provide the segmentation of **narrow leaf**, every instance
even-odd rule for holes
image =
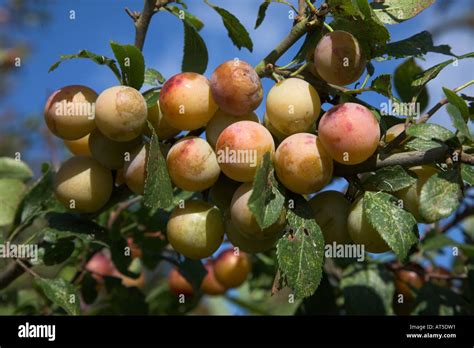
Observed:
[[[134,88],[138,90],[142,87],[144,80],[145,71],[145,67],[144,58],[141,51],[137,47],[133,45],[122,45],[112,41],[111,40],[110,45],[119,64],[121,68],[122,78],[122,82],[126,85]]]
[[[371,4],[377,17],[385,24],[397,24],[407,20],[414,17],[433,4],[435,0],[385,0],[382,2],[372,2]]]
[[[63,279],[61,278],[56,279],[52,279],[36,278],[35,282],[42,290],[46,297],[50,300],[55,304],[64,309],[68,314],[73,315],[80,315],[80,299],[76,290],[75,287]]]
[[[184,53],[182,65],[182,72],[195,72],[200,74],[204,73],[207,67],[208,61],[208,53],[206,45],[204,41],[200,35],[195,27],[183,21],[184,27]]]
[[[8,157],[0,157],[0,178],[6,178],[17,179],[22,181],[26,181],[32,178],[33,174],[31,170],[25,162]]]

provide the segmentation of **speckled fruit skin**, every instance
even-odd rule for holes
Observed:
[[[170,178],[177,187],[189,191],[202,191],[211,187],[217,180],[220,174],[220,168],[215,154],[213,150],[206,140],[196,137],[185,137],[172,146],[167,156],[167,165]]]
[[[181,275],[177,268],[173,268],[168,275],[168,284],[170,291],[174,294],[178,296],[183,295],[187,297],[193,296],[193,288],[191,284],[187,281],[185,277]]]
[[[114,141],[121,142],[129,141],[138,137],[143,131],[147,118],[147,105],[145,100],[139,91],[131,87],[125,86],[114,86],[103,91],[96,100],[96,124],[102,134]]]
[[[175,250],[189,258],[194,259],[200,259],[209,257],[217,250],[223,241],[224,229],[222,218],[218,208],[202,201],[186,201],[184,208],[176,207],[173,211],[167,225],[167,236],[170,243]]]
[[[287,188],[295,193],[304,194],[314,193],[320,190],[329,183],[332,177],[333,169],[333,162],[331,158],[324,148],[316,135],[307,133],[300,133],[289,136],[279,146],[275,154],[275,170],[278,178],[283,184]]]
[[[356,38],[350,33],[343,31],[334,31],[323,36],[316,46],[314,57],[314,63],[318,74],[327,82],[333,84],[342,86],[350,84],[358,80],[364,71],[366,64],[366,59]]]
[[[89,110],[93,110],[93,106],[97,98],[97,93],[88,87],[79,85],[73,85],[64,87],[54,92],[47,100],[44,111],[44,116],[48,129],[55,135],[66,140],[77,140],[87,135],[96,127],[93,113],[88,113],[86,107],[90,107]],[[80,106],[84,107],[81,113]],[[74,108],[68,109],[72,104]]]
[[[90,151],[89,144],[89,138],[90,134],[87,134],[87,135],[79,139],[75,140],[64,140],[65,145],[71,153],[77,156],[84,156],[91,157],[92,155]]]
[[[117,142],[108,138],[97,129],[96,129],[90,134],[89,141],[89,147],[93,158],[107,168],[112,169],[119,169],[124,166],[126,155],[130,156],[134,152],[141,146],[142,142],[141,136],[126,142]]]
[[[181,131],[171,126],[165,118],[164,118],[159,105],[159,100],[154,106],[148,109],[148,120],[152,125],[157,135],[160,140],[164,140],[172,138],[179,134]],[[145,125],[145,135],[151,136],[150,130]]]
[[[233,225],[243,234],[247,237],[253,239],[263,240],[271,238],[281,233],[286,224],[285,211],[283,211],[278,221],[269,227],[263,230],[259,226],[255,217],[248,207],[248,201],[252,193],[252,183],[244,183],[235,192],[231,203],[230,214]]]
[[[395,196],[403,201],[403,208],[411,213],[415,218],[419,222],[426,222],[421,214],[420,209],[420,198],[421,192],[423,185],[427,182],[429,178],[437,173],[437,170],[433,167],[425,165],[423,166],[417,166],[409,168],[409,170],[415,173],[417,177],[417,181],[412,185],[408,187],[393,193]]]
[[[71,158],[63,164],[55,176],[54,185],[54,191],[57,199],[65,206],[69,208],[71,199],[75,201],[75,210],[86,213],[95,212],[104,206],[108,201],[111,195],[113,186],[113,180],[111,171],[92,158],[79,156]]]
[[[232,60],[221,64],[214,72],[211,78],[211,91],[215,101],[223,111],[235,115],[243,115],[248,114],[255,110],[261,104],[263,97],[263,90],[260,79],[253,67],[244,61],[238,60]]]
[[[238,287],[244,283],[252,269],[251,263],[248,255],[244,252],[239,250],[237,252],[232,248],[222,252],[214,262],[214,273],[217,281],[227,288],[234,288]]]
[[[164,117],[169,124],[173,127],[180,130],[193,130],[205,126],[216,112],[218,107],[211,93],[209,80],[202,75],[196,73],[186,72],[178,74],[167,80],[162,89],[160,95],[160,107]]]
[[[366,252],[375,253],[381,253],[389,251],[390,249],[386,243],[365,217],[363,213],[363,197],[359,197],[352,205],[347,221],[349,235],[354,243],[364,245]]]
[[[220,135],[217,141],[216,148],[216,153],[221,170],[230,178],[236,181],[243,182],[253,181],[257,169],[263,159],[265,153],[270,152],[272,158],[273,157],[275,146],[271,133],[262,125],[251,121],[239,121],[228,126]],[[227,158],[226,154],[232,154],[245,154],[244,160],[238,161],[232,161],[231,157]]]
[[[366,160],[376,152],[380,138],[380,128],[377,120],[369,109],[359,104],[353,103],[345,103],[333,107],[324,114],[321,119],[318,128],[318,132],[319,138],[324,147],[334,160],[340,163],[348,165],[352,165],[360,163]]]
[[[405,130],[405,124],[403,123],[399,123],[389,128],[386,132],[384,136],[384,139],[385,143],[388,143],[392,141],[400,134]]]
[[[266,113],[268,121],[280,132],[287,135],[303,132],[308,132],[312,131],[321,109],[321,102],[316,89],[307,82],[301,79],[295,78],[290,78],[279,82],[272,87],[268,94],[266,101]]]
[[[283,231],[268,238],[264,239],[258,239],[249,237],[244,234],[237,229],[233,224],[229,217],[225,222],[226,235],[233,246],[239,248],[239,250],[249,253],[257,253],[264,252],[274,247],[279,239],[283,233]]]
[[[258,116],[253,112],[239,116],[232,115],[220,109],[216,113],[206,126],[206,138],[209,143],[214,150],[219,136],[225,128],[234,123],[245,120],[259,123]]]
[[[207,271],[207,273],[202,282],[201,287],[201,291],[205,294],[213,296],[223,295],[228,289],[216,279],[214,269],[214,264],[212,261],[208,261],[204,266]]]
[[[335,191],[326,191],[320,193],[311,199],[309,203],[314,213],[314,217],[317,223],[323,232],[324,238],[326,244],[331,244],[334,242],[338,244],[350,244],[352,241],[348,232],[347,221],[350,209],[350,203],[341,192]]]

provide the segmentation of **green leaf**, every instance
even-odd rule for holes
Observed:
[[[461,164],[461,175],[463,180],[466,184],[470,186],[474,186],[474,166],[466,164]]]
[[[453,56],[456,56],[451,51],[451,47],[448,45],[443,45],[435,46],[433,42],[432,35],[427,31],[423,31],[408,38],[399,41],[388,43],[385,50],[381,56],[376,58],[378,61],[395,58],[402,58],[409,57],[414,58],[421,57],[430,52]]]
[[[418,95],[426,84],[433,79],[437,77],[437,76],[444,68],[453,63],[466,58],[474,58],[474,52],[471,52],[446,61],[436,65],[428,69],[416,76],[416,78],[412,82],[412,86],[414,87],[415,95]]]
[[[455,137],[454,133],[447,129],[439,125],[435,124],[421,123],[423,124],[415,124],[407,128],[406,133],[407,135],[419,138],[425,140],[439,140],[443,142]]]
[[[275,179],[273,166],[270,160],[270,153],[267,152],[264,156],[262,164],[257,170],[253,184],[253,190],[248,202],[248,206],[250,210],[254,215],[260,228],[264,229],[275,223],[281,215],[285,201],[284,190]]]
[[[348,315],[388,315],[392,314],[392,301],[395,290],[389,273],[383,265],[379,264],[370,264],[368,265],[355,263],[346,268],[343,273],[340,285],[344,298],[344,306]]]
[[[454,126],[459,132],[459,134],[465,138],[471,140],[472,142],[472,137],[469,129],[459,109],[455,106],[451,104],[446,105],[446,109],[449,115]]]
[[[455,93],[455,92],[447,88],[443,88],[443,90],[450,104],[451,104],[456,107],[459,111],[465,122],[468,122],[469,118],[469,108],[467,104],[463,98]]]
[[[62,278],[54,279],[35,278],[35,282],[42,290],[45,296],[55,304],[62,308],[70,315],[80,315],[80,299],[74,286],[69,283]]]
[[[456,247],[463,252],[466,256],[470,257],[474,257],[474,246],[469,244],[459,243],[443,234],[438,234],[429,238],[425,238],[421,244],[421,251],[427,251],[438,250],[447,247]]]
[[[337,7],[343,9],[343,12],[335,12],[335,19],[330,25],[336,30],[344,30],[349,32],[355,36],[359,42],[365,54],[369,61],[373,57],[379,56],[385,49],[387,43],[390,39],[390,33],[380,20],[378,19],[367,0],[343,1],[345,7]]]
[[[371,4],[377,17],[385,24],[397,24],[407,20],[414,17],[424,10],[429,7],[433,4],[435,0],[385,0],[382,2],[372,2]]]
[[[392,98],[392,90],[391,75],[387,74],[382,74],[373,80],[371,84],[371,89],[376,92],[381,94],[387,97]]]
[[[121,68],[122,78],[122,82],[123,84],[134,88],[138,90],[142,87],[144,81],[145,69],[145,65],[144,58],[141,51],[137,47],[133,45],[122,45],[111,40],[110,45],[112,50]]]
[[[296,298],[301,298],[311,296],[316,290],[321,280],[324,252],[324,240],[323,235],[313,216],[312,210],[307,203],[301,198],[295,195],[295,209],[287,211],[288,224],[287,233],[277,242],[277,256],[282,278],[286,284],[292,289]]]
[[[14,222],[16,212],[19,204],[20,204],[23,193],[25,189],[25,184],[21,181],[16,179],[8,178],[0,178],[0,227],[3,226],[9,225]]]
[[[183,21],[184,27],[184,53],[182,65],[182,72],[195,72],[200,74],[204,73],[207,67],[208,61],[208,53],[206,45],[204,41],[200,35],[195,27]]]
[[[450,289],[438,286],[427,281],[419,291],[416,300],[415,308],[412,312],[411,315],[426,315],[435,316],[446,315],[450,316],[455,315],[469,315],[469,305],[463,297]]]
[[[99,314],[110,315],[148,315],[148,305],[145,301],[145,295],[141,290],[135,287],[126,287],[122,285],[122,281],[120,279],[112,277],[105,277],[105,284],[108,294],[108,302],[107,300],[108,307],[104,308],[104,312]]]
[[[59,204],[54,196],[53,187],[53,174],[47,164],[44,170],[44,174],[31,186],[24,196],[15,215],[15,223],[18,224],[27,220],[27,219],[31,219],[43,213],[52,207],[58,207]]]
[[[98,295],[97,288],[97,282],[92,276],[89,272],[86,272],[81,283],[81,294],[83,299],[86,304],[92,304],[96,299]]]
[[[405,260],[411,247],[418,242],[418,234],[417,223],[414,217],[408,212],[396,205],[396,198],[387,193],[379,192],[376,193],[368,191],[364,193],[363,204],[364,215],[372,226],[380,235],[392,250],[396,253],[400,260]]]
[[[228,34],[232,41],[234,45],[240,49],[243,47],[247,48],[251,53],[253,49],[253,44],[249,34],[247,30],[233,14],[224,9],[219,7],[212,4],[207,0],[204,2],[211,7],[221,16],[223,23],[227,30]]]
[[[48,72],[54,71],[63,61],[68,60],[74,59],[81,58],[89,59],[96,63],[100,65],[105,65],[110,68],[119,81],[121,81],[121,75],[119,70],[116,64],[115,60],[101,55],[98,55],[87,50],[80,50],[77,54],[73,54],[65,55],[60,56],[60,60],[55,63],[49,68]]]
[[[159,99],[160,93],[160,89],[153,88],[146,91],[142,94],[147,104],[147,108],[151,108],[151,107],[155,106]]]
[[[402,167],[398,165],[394,165],[396,166],[392,166],[379,169],[375,174],[369,177],[363,184],[367,188],[374,191],[380,191],[395,192],[410,186],[416,182],[416,178],[411,175]]]
[[[102,239],[106,236],[107,230],[103,227],[92,221],[85,216],[83,216],[71,213],[62,213],[50,212],[45,215],[48,225],[47,229],[50,231],[50,234],[56,234],[61,237],[69,237],[71,236],[82,237],[82,235],[90,235],[95,238]]]
[[[167,5],[164,9],[171,13],[181,20],[185,21],[188,24],[194,26],[195,29],[199,31],[204,27],[204,23],[197,17],[194,15],[183,9],[178,8],[177,6],[173,6]]]
[[[457,172],[451,169],[450,171],[438,173],[430,177],[422,187],[420,197],[420,214],[429,222],[434,222],[449,216],[456,211],[459,205],[462,194],[460,186],[459,176]]]
[[[8,157],[0,157],[0,178],[6,178],[15,179],[23,181],[27,181],[32,178],[33,174],[31,170],[25,162]]]
[[[415,94],[414,88],[411,86],[411,82],[415,76],[423,71],[421,67],[416,63],[414,58],[410,58],[397,67],[394,74],[394,85],[397,92],[403,102],[407,103],[411,103],[413,98]],[[421,113],[426,107],[428,105],[429,99],[428,93],[426,87],[421,90],[418,96],[417,102],[419,103],[419,109]]]
[[[179,271],[182,275],[182,276],[186,278],[197,292],[200,288],[203,280],[207,273],[207,271],[200,260],[193,260],[185,257],[184,260],[179,263]]]
[[[132,263],[132,259],[130,255],[126,255],[125,252],[128,245],[127,241],[123,238],[119,238],[111,241],[110,252],[111,250],[111,258],[115,266],[119,272],[127,276],[136,279],[141,275],[129,270]]]
[[[173,204],[173,190],[170,177],[169,176],[165,160],[161,152],[160,147],[159,140],[152,126],[149,127],[153,134],[151,140],[148,153],[147,154],[147,176],[145,182],[145,190],[143,202],[148,207],[153,209],[166,208]]]
[[[59,264],[65,261],[71,256],[75,249],[75,245],[73,241],[69,238],[61,238],[55,243],[43,242],[40,246],[44,249],[43,262],[46,266],[50,266],[54,265]]]
[[[151,68],[147,68],[145,72],[144,80],[144,84],[146,85],[155,86],[159,86],[159,85],[164,83],[166,80],[160,72],[155,69]]]
[[[257,29],[263,22],[265,18],[267,9],[271,3],[279,3],[287,5],[295,12],[293,13],[298,13],[298,11],[293,5],[286,1],[282,0],[265,0],[260,6],[258,12],[258,14],[256,22],[254,29]]]
[[[292,60],[295,64],[307,62],[306,61],[308,57],[308,53],[314,55],[314,51],[317,44],[322,37],[323,36],[323,32],[319,30],[314,30],[307,33],[305,37],[304,41],[300,48]]]
[[[362,16],[361,12],[358,6],[358,1],[348,0],[328,0],[327,3],[329,7],[329,11],[336,17]]]
[[[445,145],[439,142],[431,140],[427,140],[419,138],[415,138],[408,141],[408,142],[404,144],[404,148],[414,151],[425,151],[440,147]]]

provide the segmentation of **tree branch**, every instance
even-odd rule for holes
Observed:
[[[5,288],[9,285],[16,279],[23,274],[25,270],[24,270],[22,266],[16,262],[11,262],[0,275],[0,290],[4,289]],[[29,263],[25,262],[27,266]]]
[[[144,5],[142,12],[138,16],[136,13],[131,15],[126,9],[127,14],[134,19],[135,25],[135,46],[142,50],[143,48],[147,33],[150,22],[153,15],[169,3],[176,1],[174,0],[145,0]]]
[[[443,161],[449,156],[451,155],[448,146],[440,146],[440,147],[428,150],[426,152],[420,151],[416,151],[392,154],[391,155],[379,154],[373,156],[364,162],[356,165],[345,165],[337,163],[335,164],[334,173],[335,176],[345,176],[374,171],[387,166],[400,165],[404,167],[409,167]],[[474,160],[473,155],[463,154],[460,160],[464,163]]]
[[[271,74],[267,67],[269,64],[273,64],[292,46],[308,31],[311,26],[308,18],[303,18],[295,25],[294,25],[289,34],[278,44],[276,48],[271,51],[262,61],[258,63],[255,69],[257,73],[260,77],[265,77]]]

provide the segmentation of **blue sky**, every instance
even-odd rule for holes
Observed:
[[[37,114],[40,119],[45,100],[51,92],[65,85],[80,84],[89,86],[99,92],[117,83],[114,75],[106,68],[85,60],[75,60],[64,62],[54,73],[48,73],[48,68],[63,54],[75,53],[82,49],[112,57],[112,53],[108,43],[112,40],[122,43],[134,43],[134,30],[131,20],[124,11],[125,7],[141,11],[142,1],[126,0],[64,0],[44,2],[51,13],[50,21],[41,27],[29,28],[13,33],[20,39],[25,39],[30,43],[32,50],[30,57],[24,61],[13,83],[12,93],[1,101],[0,109],[15,109],[22,115]],[[201,32],[209,50],[209,64],[205,74],[209,76],[220,63],[237,57],[255,66],[287,34],[292,25],[287,6],[276,3],[270,5],[265,21],[257,30],[253,30],[259,5],[264,0],[213,0],[215,4],[225,8],[236,15],[248,30],[254,43],[254,51],[251,53],[244,49],[240,51],[232,44],[218,14],[201,1],[188,0],[189,11],[203,20],[205,25]],[[158,69],[166,78],[180,72],[183,48],[183,25],[174,15],[163,12],[155,16],[149,29],[144,51],[147,66]],[[445,20],[459,14],[459,8],[474,7],[471,0],[458,0],[454,6],[442,11],[434,6],[413,19],[398,25],[388,27],[393,41],[401,40],[424,30],[428,30]],[[430,106],[443,97],[441,87],[454,88],[473,78],[474,59],[459,61],[458,67],[451,66],[442,71],[436,80],[429,84]],[[449,43],[454,53],[460,55],[474,50],[474,38],[471,31],[454,30],[435,37],[435,45]],[[376,76],[383,73],[392,73],[402,61],[393,60],[375,64]],[[417,61],[424,69],[450,58],[437,54],[428,54],[425,60]],[[26,160],[40,156],[47,160],[47,153],[39,143],[26,156]],[[367,93],[362,98],[376,107],[386,99],[374,93]],[[433,121],[451,127],[448,116],[444,108],[433,117]],[[297,50],[296,45],[278,62],[283,65],[291,59]],[[267,78],[263,83],[266,94],[274,83]],[[256,112],[262,117],[264,110],[264,102]],[[474,95],[472,86],[463,93]],[[75,11],[75,19],[70,19],[70,11]]]

